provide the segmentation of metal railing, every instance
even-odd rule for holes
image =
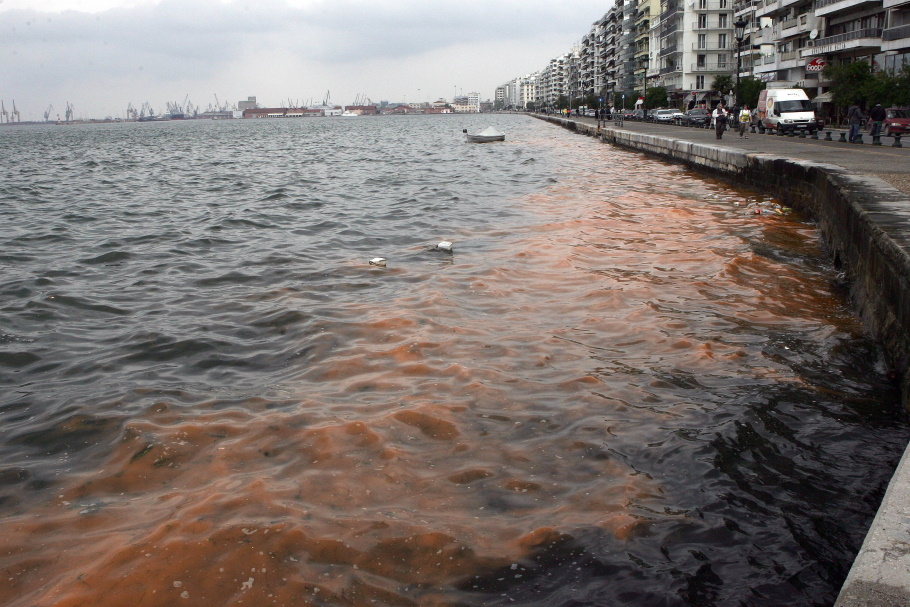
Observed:
[[[815,10],[821,8],[842,2],[851,2],[854,0],[815,0]],[[872,2],[876,0],[866,0],[868,2]],[[862,4],[865,2],[861,2],[858,4]]]
[[[694,43],[692,45],[692,50],[706,50],[710,51],[723,50],[729,50],[732,48],[732,44],[728,42],[724,44],[714,43],[702,43],[704,44]]]
[[[906,38],[910,38],[910,24],[904,25],[886,29],[882,31],[882,41],[892,41]]]
[[[815,49],[828,45],[853,40],[865,38],[882,38],[882,28],[868,28],[851,32],[818,39],[814,41],[814,45]]]
[[[659,56],[661,57],[678,52],[677,51],[677,44],[673,44],[659,50]]]
[[[704,64],[692,64],[692,72],[726,72],[731,70],[734,66],[730,63],[708,63]]]

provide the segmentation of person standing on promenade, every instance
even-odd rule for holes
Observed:
[[[886,117],[886,111],[879,102],[870,111],[870,118],[873,123],[871,133],[873,137],[880,134],[883,123]]]
[[[858,135],[862,119],[862,111],[859,107],[857,100],[849,108],[847,114],[847,118],[850,124],[850,127],[848,139],[850,143],[854,143]]]
[[[746,130],[751,121],[752,114],[749,109],[747,104],[744,104],[739,114],[739,138],[749,138],[746,134]]]
[[[720,101],[712,113],[712,117],[715,125],[716,137],[718,140],[722,139],[722,135],[726,125],[728,113],[724,107],[722,101]]]

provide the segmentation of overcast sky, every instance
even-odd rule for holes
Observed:
[[[188,95],[192,103],[203,108],[217,99],[235,104],[253,94],[263,106],[279,106],[290,100],[321,103],[328,90],[334,104],[352,104],[358,94],[379,100],[417,102],[476,92],[491,100],[497,86],[517,76],[541,69],[549,59],[569,51],[614,2],[573,0],[293,0],[0,0],[0,97],[9,112],[14,99],[23,120],[40,120],[52,104],[52,117],[63,116],[67,102],[72,103],[78,118],[124,117],[129,102],[138,107],[147,101],[160,114],[168,101],[182,103]]]

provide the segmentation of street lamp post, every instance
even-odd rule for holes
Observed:
[[[735,105],[739,107],[739,81],[741,69],[741,48],[744,37],[745,29],[748,22],[741,17],[733,23],[735,32],[734,34],[737,44],[737,63],[735,87]]]

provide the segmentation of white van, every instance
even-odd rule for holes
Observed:
[[[767,89],[760,92],[758,104],[758,111],[759,121],[765,128],[783,131],[798,129],[807,129],[814,132],[817,128],[816,117],[812,106],[805,92],[801,89]]]

